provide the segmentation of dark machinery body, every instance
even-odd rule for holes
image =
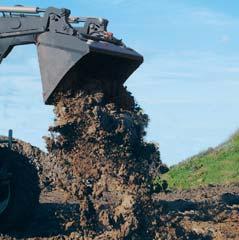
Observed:
[[[0,61],[4,58],[8,56],[14,46],[28,44],[36,44],[37,47],[43,86],[43,93],[45,104],[54,104],[54,95],[59,92],[77,88],[88,79],[100,79],[114,88],[124,83],[127,79],[139,66],[143,61],[143,57],[132,49],[126,47],[122,41],[114,37],[112,33],[107,32],[108,20],[100,18],[71,17],[69,9],[59,9],[51,7],[45,10],[37,8],[13,7],[0,7],[0,12],[2,11],[3,15],[0,19]],[[83,23],[83,27],[75,27],[75,25]],[[77,74],[77,80],[72,76]]]
[[[40,193],[38,173],[36,167],[30,162],[32,161],[16,150],[14,146],[12,148],[12,145],[17,142],[13,140],[12,136],[12,132],[10,129],[8,138],[1,138],[0,141],[0,233],[10,232],[14,230],[21,230],[27,227],[28,224],[31,220],[39,203],[39,199]]]

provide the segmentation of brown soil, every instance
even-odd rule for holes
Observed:
[[[64,202],[73,202],[78,204],[78,213],[76,219],[72,223],[78,234],[86,239],[152,239],[148,232],[149,224],[148,218],[144,218],[151,206],[152,181],[153,175],[158,174],[161,164],[159,150],[155,145],[144,142],[145,128],[148,123],[148,117],[135,103],[134,98],[123,87],[119,87],[115,98],[110,97],[103,84],[88,81],[80,91],[68,93],[63,96],[58,96],[58,101],[55,107],[56,120],[54,126],[50,128],[51,136],[46,138],[49,155],[41,154],[40,166],[36,160],[39,170],[42,188],[46,187],[47,191],[61,192]],[[34,148],[31,155],[35,155]]]
[[[148,117],[135,103],[133,98],[124,88],[120,89],[117,99],[110,99],[105,96],[103,87],[99,89],[99,85],[90,84],[75,94],[64,95],[59,101],[55,108],[56,119],[54,127],[49,128],[53,135],[46,139],[51,160],[54,166],[50,179],[53,179],[53,186],[64,191],[68,199],[74,199],[80,202],[79,231],[83,236],[96,239],[145,239],[149,238],[147,218],[143,218],[151,203],[151,185],[153,174],[152,169],[157,170],[161,164],[158,148],[153,144],[145,143],[143,138],[145,134],[144,130],[148,122]]]
[[[239,184],[227,186],[210,186],[193,190],[174,192],[166,194],[162,193],[154,196],[155,217],[157,232],[156,239],[190,239],[194,240],[209,239],[221,240],[228,239],[239,239]]]
[[[49,155],[27,144],[20,142],[15,146],[16,150],[27,156],[35,165],[39,171],[42,193],[40,207],[28,230],[20,233],[11,233],[7,236],[0,237],[0,239],[80,239],[84,240],[97,239],[184,239],[239,239],[238,228],[239,186],[213,187],[185,192],[153,194],[152,180],[155,175],[165,170],[160,160],[160,154],[157,147],[144,141],[145,129],[149,121],[148,117],[135,103],[134,99],[124,87],[119,87],[114,99],[107,94],[103,84],[88,81],[81,90],[65,94],[57,97],[58,101],[55,107],[55,113],[56,117],[54,126],[50,128],[51,136],[46,138]]]
[[[188,239],[195,240],[213,239],[217,240],[234,239],[239,239],[239,183],[238,185],[209,187],[195,190],[182,192],[164,193],[157,194],[153,196],[153,208],[149,215],[151,223],[149,230],[154,233],[151,239],[164,240]],[[42,191],[41,204],[31,225],[26,232],[18,233],[11,233],[10,236],[4,236],[0,237],[1,240],[29,239],[38,240],[49,239],[53,240],[64,239],[81,239],[83,240],[91,238],[84,238],[79,230],[80,203],[76,200],[70,200],[66,201],[64,192],[58,189],[54,191]],[[109,237],[104,239],[114,239]]]

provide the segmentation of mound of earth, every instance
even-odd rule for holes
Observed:
[[[154,177],[167,168],[161,163],[159,150],[155,145],[144,141],[145,131],[149,118],[136,103],[130,93],[123,87],[119,87],[113,97],[108,94],[103,83],[89,80],[79,91],[73,91],[57,97],[57,103],[54,110],[56,115],[54,126],[50,127],[50,136],[45,138],[47,144],[48,154],[44,153],[28,144],[19,141],[13,148],[29,158],[38,169],[41,188],[41,203],[37,213],[28,229],[24,232],[12,232],[7,235],[1,235],[0,239],[80,239],[84,240],[97,239],[129,240],[134,239],[160,239],[164,240],[179,239],[238,239],[239,186],[210,187],[196,190],[156,194],[152,185]]]
[[[38,173],[39,179],[39,186],[42,190],[50,186],[50,181],[47,177],[47,175],[44,171],[44,169],[48,169],[48,167],[50,163],[47,152],[44,152],[38,148],[33,146],[29,143],[27,143],[18,139],[13,139],[17,142],[12,145],[12,151],[18,153],[23,156],[27,158],[29,163],[34,166]],[[0,136],[0,140],[7,140],[7,138],[3,136]],[[0,144],[0,147],[7,147],[7,144]]]
[[[200,186],[206,186],[210,184],[232,184],[239,181],[239,130],[224,143],[214,148],[210,148],[206,151],[192,157],[176,165],[171,167],[169,172],[164,175],[164,179],[169,183],[170,188],[179,189],[196,188]]]
[[[147,218],[148,239],[168,240],[173,239],[214,239],[218,240],[225,239],[239,239],[239,183],[234,185],[216,186],[207,187],[191,190],[177,191],[165,193],[152,194],[151,207],[145,206],[148,211],[144,218]],[[65,189],[57,187],[57,183],[52,180],[49,186],[49,178],[45,177],[49,174],[48,170],[50,159],[46,154],[38,149],[19,140],[18,143],[14,146],[14,150],[18,151],[29,158],[39,170],[42,190],[39,208],[28,229],[23,232],[12,232],[7,235],[0,235],[0,240],[31,239],[50,239],[54,240],[61,239],[100,239],[97,237],[84,237],[84,233],[82,233],[81,218],[81,201],[76,197],[71,197]],[[114,238],[109,235],[101,239],[128,239],[126,238]]]

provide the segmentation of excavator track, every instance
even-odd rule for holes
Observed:
[[[1,172],[4,172],[6,177],[4,180],[3,176],[0,180],[0,232],[3,233],[13,230],[11,229],[18,230],[25,229],[32,218],[36,208],[39,203],[39,197],[40,193],[38,176],[37,171],[33,165],[29,162],[27,158],[20,154],[14,151],[7,148],[0,148],[0,166]]]

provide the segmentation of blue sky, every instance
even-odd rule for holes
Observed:
[[[18,4],[45,7],[49,6],[64,7],[72,9],[72,15],[90,16],[101,16],[110,19],[109,30],[115,33],[119,38],[123,38],[126,44],[143,54],[145,58],[145,63],[126,83],[139,103],[151,117],[147,140],[159,143],[163,161],[171,165],[176,163],[211,146],[215,146],[228,138],[239,126],[239,114],[238,110],[239,100],[238,92],[239,88],[239,17],[238,12],[239,2],[235,0],[228,1],[216,0],[196,0],[150,0],[146,1],[138,0],[84,0],[58,1],[54,0],[42,1],[8,1],[2,0],[0,5],[11,5]],[[48,127],[53,121],[54,117],[51,106],[44,106],[41,93],[42,89],[35,46],[16,47],[11,54],[0,66],[0,133],[5,134],[9,128],[13,128],[17,137],[40,147],[44,149],[44,142],[41,137],[47,134]]]

